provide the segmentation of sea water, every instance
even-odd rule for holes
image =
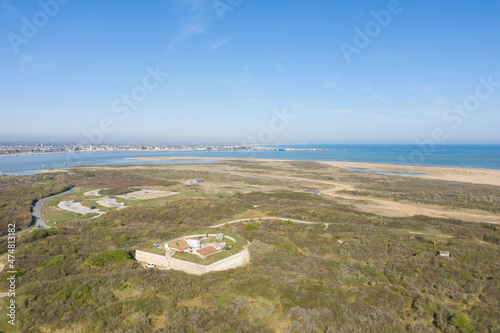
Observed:
[[[166,152],[143,152],[139,151],[119,152],[90,152],[68,153],[54,153],[0,156],[0,174],[20,175],[33,174],[53,168],[60,168],[83,165],[114,165],[157,164],[214,163],[210,158],[243,158],[312,161],[333,161],[367,163],[391,165],[407,165],[437,167],[449,167],[495,169],[500,170],[500,145],[447,145],[428,147],[422,147],[414,145],[364,145],[344,144],[340,145],[324,144],[282,145],[273,146],[281,151],[212,151]],[[135,157],[188,157],[191,159],[153,161],[144,161],[129,159]]]

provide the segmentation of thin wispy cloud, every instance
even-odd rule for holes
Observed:
[[[339,83],[340,80],[339,77],[335,77],[329,80],[324,84],[324,88],[327,89],[329,94],[333,93],[331,92],[338,93],[343,91],[344,87],[345,86]]]
[[[179,16],[181,24],[181,30],[177,36],[172,41],[169,45],[169,49],[171,49],[186,39],[196,35],[206,33],[211,22],[213,22],[217,17],[211,1],[207,0],[177,0],[176,4],[179,10]]]
[[[326,82],[325,87],[328,88],[338,88],[339,86],[339,78],[337,77],[335,77]]]
[[[340,110],[330,110],[329,113],[336,116],[340,116],[344,115],[355,114],[355,111],[342,109]]]
[[[18,17],[22,16],[21,12],[16,8],[15,7],[8,4],[7,1],[2,1],[0,4],[0,18],[2,18],[2,20],[17,20]]]
[[[26,56],[22,56],[20,60],[16,63],[19,66],[23,66],[34,61],[34,57],[31,55],[24,55]]]
[[[42,70],[53,66],[57,63],[53,61],[36,61],[34,57],[31,55],[25,55],[20,58],[16,63],[17,67],[19,68],[21,73],[28,73],[33,74],[40,70]]]
[[[225,44],[229,39],[229,37],[226,37],[216,42],[210,43],[209,44],[212,50],[215,50],[219,48]]]
[[[184,26],[182,30],[176,38],[170,43],[169,47],[170,49],[185,39],[194,35],[201,34],[206,32],[206,24],[189,24]]]
[[[446,100],[446,99],[442,97],[437,97],[439,98],[434,98],[424,103],[418,101],[409,105],[412,107],[408,112],[415,115],[419,115],[423,117],[437,119],[441,119],[443,114],[446,109],[450,107],[451,103]]]

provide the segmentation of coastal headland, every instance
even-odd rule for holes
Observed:
[[[81,165],[33,175],[0,177],[0,212],[18,229],[17,252],[23,257],[21,283],[17,292],[25,306],[19,309],[19,316],[28,319],[19,324],[22,331],[38,328],[56,332],[63,323],[71,331],[98,331],[105,326],[114,330],[133,327],[129,318],[143,318],[149,331],[159,330],[167,324],[184,329],[185,318],[213,320],[215,312],[239,310],[233,314],[239,320],[252,313],[257,332],[262,326],[283,333],[292,325],[335,323],[349,331],[355,326],[369,330],[405,331],[408,324],[420,331],[429,331],[436,326],[436,317],[452,324],[452,318],[467,318],[478,331],[487,331],[497,325],[500,260],[500,170],[413,167],[355,163],[251,159],[218,159],[213,163],[181,160],[187,157],[174,157],[180,164]],[[175,269],[163,270],[136,254],[143,250],[162,255],[158,246],[183,235],[220,234],[237,234],[248,241],[248,262],[244,265],[231,265],[231,269],[194,276]],[[46,198],[39,212],[49,228],[32,230],[30,205]],[[226,252],[214,253],[204,259],[219,265],[225,254],[236,255],[239,249],[228,247]],[[83,214],[66,209],[65,201],[95,214]],[[54,300],[59,303],[49,313],[43,305]],[[137,306],[148,303],[148,311],[137,316]],[[177,260],[198,260],[183,257],[183,253],[176,253]],[[93,318],[104,318],[102,323],[96,324]],[[0,291],[9,290],[5,282]],[[70,185],[76,190],[64,192]],[[36,318],[48,318],[41,324]]]

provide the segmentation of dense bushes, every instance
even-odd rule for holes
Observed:
[[[86,260],[86,264],[87,263],[94,266],[103,266],[112,262],[118,262],[127,260],[132,258],[126,251],[122,250],[115,250],[110,253],[106,252],[102,252],[90,255]]]
[[[258,229],[258,227],[252,224],[247,224],[246,226],[246,230],[249,231],[259,230]]]

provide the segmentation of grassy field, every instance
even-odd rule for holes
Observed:
[[[152,253],[161,255],[165,255],[166,250],[165,249],[162,243],[158,244],[160,245],[159,247],[155,247],[153,244],[157,244],[158,243],[154,243],[150,245],[146,247],[140,249],[140,250]]]
[[[405,177],[361,173],[310,162],[227,161],[211,165],[176,165],[118,169],[76,168],[73,173],[26,176],[0,176],[0,221],[15,221],[22,226],[30,225],[30,202],[74,186],[87,190],[101,188],[115,189],[108,194],[156,186],[181,193],[175,196],[135,202],[122,210],[111,209],[99,218],[61,216],[63,221],[52,228],[23,234],[16,240],[17,290],[17,332],[374,332],[500,332],[500,225],[425,216],[389,217],[360,211],[348,200],[328,195],[317,196],[303,191],[307,189],[327,190],[341,186],[361,192],[360,197],[395,200],[393,194],[404,195],[405,202],[418,204],[432,192],[437,196],[429,201],[449,209],[477,209],[495,215],[500,206],[496,200],[488,201],[489,208],[483,207],[485,198],[498,198],[500,189],[494,186],[427,180],[418,181]],[[219,232],[240,237],[242,247],[249,240],[250,263],[236,269],[195,276],[178,271],[144,270],[131,258],[136,250],[185,235]],[[321,222],[309,225],[277,220],[254,220],[211,229],[206,227],[237,219],[265,216]],[[13,331],[5,322],[5,306],[8,299],[3,297],[0,330]],[[187,186],[181,182],[189,178],[203,178],[203,186]],[[0,276],[0,289],[8,290],[6,270]],[[76,201],[93,200],[82,196],[83,192],[73,194]],[[6,252],[7,240],[4,236],[0,241],[2,253]],[[438,257],[437,251],[450,251],[451,257]],[[51,200],[45,209],[55,208]]]

